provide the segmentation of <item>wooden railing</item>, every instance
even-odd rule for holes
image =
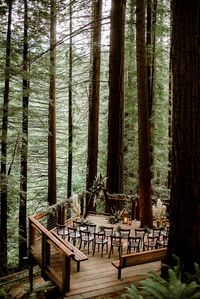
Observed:
[[[32,270],[35,263],[41,267],[41,275],[46,278],[50,280],[59,287],[62,293],[68,292],[70,289],[70,261],[74,254],[61,242],[49,231],[39,222],[40,219],[48,216],[35,214],[35,215],[27,217],[29,218],[29,259],[31,268]],[[30,274],[31,278],[30,281],[32,286],[32,271],[31,269]]]

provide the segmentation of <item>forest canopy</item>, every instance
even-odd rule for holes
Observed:
[[[1,249],[5,244],[8,249],[8,262],[18,263],[17,249],[26,250],[26,244],[21,243],[20,239],[26,239],[26,216],[57,202],[64,200],[74,193],[83,193],[91,187],[94,179],[100,175],[108,180],[111,193],[124,193],[128,195],[138,194],[138,112],[136,42],[136,4],[134,0],[128,0],[125,7],[124,1],[120,1],[121,19],[115,17],[117,5],[111,11],[111,1],[78,1],[36,0],[38,1],[1,1],[0,8],[1,19],[0,46],[0,85],[1,101],[0,105],[1,149],[1,229],[4,233],[1,242]],[[170,175],[171,124],[170,29],[170,12],[169,1],[147,1],[147,13],[145,38],[147,59],[146,72],[147,72],[149,125],[151,129],[149,134],[150,146],[151,191],[153,200],[159,198],[169,201]],[[120,20],[121,24],[114,33],[113,29]],[[113,128],[111,122],[113,115],[119,115],[113,122]],[[115,50],[118,41],[120,46],[120,51]],[[116,105],[116,98],[120,93],[119,101]],[[123,98],[123,108],[117,109],[121,104]],[[117,162],[122,168],[116,168]],[[108,177],[109,171],[114,174]],[[115,176],[120,179],[114,182]],[[114,99],[113,106],[109,103]],[[116,158],[111,159],[116,152]],[[109,109],[116,109],[114,113]],[[114,144],[120,138],[119,143]]]

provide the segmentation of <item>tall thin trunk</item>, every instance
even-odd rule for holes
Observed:
[[[151,85],[152,67],[152,0],[147,0],[146,2],[147,8],[147,12],[146,31],[146,39],[147,65],[147,79],[148,97],[149,116],[150,118],[151,116],[152,107],[151,96],[152,87]]]
[[[148,98],[148,102],[149,124],[149,133],[150,155],[150,168],[153,169],[154,160],[153,137],[153,128],[154,124],[152,119],[153,119],[152,115],[153,111],[154,86],[155,76],[155,56],[156,26],[157,4],[157,0],[147,0],[147,27],[146,36],[147,58],[147,80]],[[153,178],[154,174],[151,170],[151,177]]]
[[[7,169],[6,171],[7,165],[7,150],[8,128],[8,112],[9,104],[10,82],[10,71],[11,49],[11,34],[12,12],[12,1],[8,1],[8,21],[7,30],[6,53],[5,76],[4,96],[3,107],[2,131],[2,136],[1,141],[2,139],[1,152],[1,182],[0,189],[1,203],[0,210],[1,208],[0,223],[0,266],[1,264],[0,271],[0,276],[1,276],[7,273],[8,262],[7,259],[8,258],[7,253],[7,220],[8,214],[7,216],[8,211],[7,194]]]
[[[146,57],[145,34],[145,0],[136,0],[136,41],[137,63],[137,70],[138,92],[138,132],[139,154],[139,189],[141,221],[141,226],[146,226],[152,227],[153,223],[152,216],[151,187],[150,162],[149,128],[148,100],[147,79],[147,72],[144,71],[146,66]]]
[[[49,124],[48,147],[48,167],[49,165],[48,173],[49,177],[48,188],[48,202],[50,206],[56,203],[56,46],[55,48],[56,42],[56,0],[51,0],[51,4],[50,25],[50,78],[49,99],[50,97],[49,106]]]
[[[91,94],[89,98],[89,108],[88,131],[88,145],[87,168],[86,189],[88,190],[92,187],[94,180],[97,175],[98,150],[98,145],[99,123],[99,105],[100,83],[100,75],[101,53],[101,29],[102,7],[102,0],[93,1],[93,21],[94,21],[93,25],[92,48],[92,64],[91,87]],[[93,209],[91,200],[90,202],[90,197],[88,197],[88,204],[87,209]]]
[[[126,1],[122,0],[117,0],[119,1],[112,0],[111,13],[111,33],[110,48],[109,71],[109,100],[108,123],[108,136],[107,159],[107,188],[109,193],[123,193],[123,182],[124,160],[124,42],[125,20],[125,15]]]
[[[67,195],[68,199],[71,195],[72,191],[72,169],[73,153],[72,148],[73,150],[73,124],[72,105],[72,71],[73,65],[72,46],[72,41],[73,43],[72,36],[72,1],[70,1],[69,12],[70,16],[69,25],[70,30],[69,49],[69,76],[68,81],[69,79],[68,92],[68,136],[69,134],[68,141],[68,178],[67,191]]]
[[[28,7],[27,0],[24,0],[24,33],[23,56],[23,75],[24,73],[23,82],[23,104],[22,127],[22,136],[21,159],[21,165],[20,188],[20,194],[19,217],[19,268],[23,268],[25,261],[24,257],[28,256],[27,255],[27,226],[26,222],[27,210],[27,164],[28,142],[28,117],[29,95],[29,89],[28,66]]]

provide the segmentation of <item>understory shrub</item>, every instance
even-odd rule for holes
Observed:
[[[126,293],[121,296],[121,299],[141,299],[146,298],[151,299],[199,299],[200,297],[199,271],[199,267],[195,267],[198,272],[196,275],[195,280],[186,282],[182,282],[181,279],[182,275],[180,269],[180,265],[176,265],[173,269],[168,269],[168,279],[164,279],[160,277],[157,273],[153,272],[149,273],[147,278],[141,282],[141,287],[137,288],[133,284],[127,288]]]

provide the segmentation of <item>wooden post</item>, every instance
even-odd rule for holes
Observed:
[[[66,255],[64,255],[63,269],[62,274],[63,272],[62,283],[62,293],[64,294],[65,292],[69,292],[70,290],[70,257],[69,257]]]
[[[64,204],[61,204],[58,209],[58,224],[64,225],[65,223],[65,208]]]
[[[33,260],[31,256],[29,254],[29,277],[30,291],[31,293],[33,290]]]
[[[41,251],[42,249],[41,255],[42,259],[41,264],[41,276],[44,278],[46,278],[45,271],[50,259],[50,246],[47,241],[47,237],[43,232],[42,234],[42,247]]]

